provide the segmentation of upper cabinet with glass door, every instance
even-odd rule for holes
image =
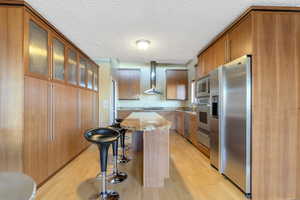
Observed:
[[[58,81],[93,90],[99,89],[94,86],[95,79],[99,78],[94,76],[95,71],[94,68],[95,63],[76,47],[72,44],[58,32],[54,30],[44,21],[25,11],[24,17],[25,17],[24,31],[25,35],[24,40],[25,70],[25,74],[34,77],[49,80],[51,77],[54,81]]]
[[[86,87],[86,73],[87,69],[86,71],[87,66],[85,65],[87,65],[87,61],[84,58],[80,57],[79,66],[79,85],[82,87]]]
[[[53,73],[53,79],[63,81],[65,80],[65,46],[62,42],[55,38],[53,38],[52,42],[53,48],[52,46],[53,52]]]
[[[67,55],[68,55],[67,66],[66,71],[67,69],[67,82],[73,85],[77,85],[78,81],[78,74],[77,55],[76,51],[69,49]]]
[[[87,88],[89,89],[93,89],[93,68],[91,64],[92,63],[87,62]]]
[[[93,82],[94,86],[94,90],[97,91],[98,91],[99,82],[98,75],[98,66],[96,65],[93,66],[94,71]]]
[[[28,36],[28,52],[29,56],[28,67],[26,71],[27,73],[45,78],[49,78],[49,65],[48,58],[49,60],[48,43],[48,31],[42,27],[42,26],[32,19],[28,19],[28,27],[29,31]]]

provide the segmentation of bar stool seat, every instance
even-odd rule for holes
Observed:
[[[117,123],[120,123],[124,120],[119,118],[118,118],[115,120]]]
[[[100,128],[98,129],[94,129],[87,132],[86,131],[85,137],[88,141],[96,144],[109,143],[111,144],[119,138],[120,134],[114,130],[110,128]]]

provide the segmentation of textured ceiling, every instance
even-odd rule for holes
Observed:
[[[122,61],[136,61],[147,62],[151,60],[156,60],[161,62],[184,63],[196,55],[200,49],[204,47],[208,42],[228,25],[247,8],[252,5],[273,5],[296,6],[300,6],[300,0],[47,0],[27,0],[28,3],[37,10],[79,47],[93,59],[113,58],[117,58]],[[152,42],[151,47],[146,51],[141,51],[136,48],[135,41],[139,39],[147,39]]]

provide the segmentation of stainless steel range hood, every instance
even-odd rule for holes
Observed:
[[[151,61],[150,64],[151,68],[150,75],[150,89],[144,91],[144,94],[153,95],[161,95],[162,93],[156,89],[156,69],[157,63],[155,61]]]

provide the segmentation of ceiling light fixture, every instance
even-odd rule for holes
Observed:
[[[137,39],[136,44],[138,48],[138,49],[145,50],[147,50],[149,47],[151,43],[149,40],[145,40],[141,39],[143,40],[138,40]]]

